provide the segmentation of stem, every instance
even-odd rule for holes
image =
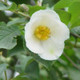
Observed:
[[[64,52],[63,54],[67,59],[74,67],[80,71],[80,68],[68,57]]]
[[[7,75],[5,70],[4,75],[5,73],[5,80],[7,80]]]
[[[75,44],[74,44],[70,42],[71,45],[76,48],[80,48],[80,45],[75,42]]]
[[[75,45],[74,45],[76,48],[77,44],[77,38],[75,38]]]
[[[14,12],[16,13],[26,17],[30,18],[30,16],[23,13],[19,11],[18,12]]]
[[[80,36],[72,33],[71,31],[70,34],[75,37],[80,38]]]

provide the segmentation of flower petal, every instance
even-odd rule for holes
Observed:
[[[63,23],[61,21],[57,20],[51,20],[54,22],[48,22],[47,26],[48,25],[50,24],[50,27],[52,35],[50,36],[52,36],[58,40],[63,41],[67,40],[68,39],[70,34],[69,31],[68,27]]]
[[[55,11],[48,9],[44,10],[40,10],[34,13],[32,14],[34,15],[32,15],[30,20],[41,17],[45,18],[44,17],[50,18],[54,18],[60,20],[59,16],[58,15]]]
[[[60,42],[57,40],[54,39],[56,38],[50,38],[49,40],[42,42],[42,46],[45,52],[43,54],[39,54],[40,57],[46,60],[54,60],[58,59],[61,55],[63,51],[64,47],[64,42]]]

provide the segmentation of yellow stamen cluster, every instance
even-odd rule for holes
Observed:
[[[50,36],[50,29],[48,27],[44,26],[38,26],[35,30],[35,31],[34,33],[36,37],[40,40],[47,40]]]

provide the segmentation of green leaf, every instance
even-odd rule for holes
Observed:
[[[80,26],[76,27],[75,27],[71,29],[71,34],[76,37],[79,37],[80,39]]]
[[[11,49],[16,46],[17,42],[16,41],[16,37],[21,34],[20,33],[20,32],[17,26],[11,26],[7,27],[4,23],[4,25],[0,25],[0,48]]]
[[[2,3],[0,3],[0,10],[6,10],[7,8],[7,6],[6,6]]]
[[[5,64],[0,64],[0,78],[2,76],[3,72],[7,69],[8,65],[8,64],[3,63]]]
[[[20,24],[26,22],[27,22],[25,18],[14,18],[13,20],[8,22],[7,25],[8,26],[10,26],[16,24]]]
[[[80,2],[80,0],[61,0],[54,5],[54,9],[59,9],[63,8],[68,7],[72,4],[76,2]]]
[[[43,4],[46,5],[50,6],[51,7],[58,1],[60,0],[43,0]]]
[[[71,26],[71,28],[75,27],[76,26],[80,26],[80,18],[79,16]]]
[[[9,6],[8,10],[12,11],[16,11],[17,10],[17,6],[14,2]]]
[[[67,12],[63,10],[55,10],[59,15],[62,22],[66,24],[68,24],[70,20],[71,16],[70,13]]]
[[[15,66],[16,70],[17,71],[21,73],[23,72],[24,73],[27,65],[28,65],[33,61],[32,57],[20,54],[18,56],[17,54],[18,60],[20,63],[21,64],[18,64]]]
[[[8,51],[8,56],[20,55],[24,53],[25,53],[25,51],[23,47],[23,38],[22,37],[18,37],[17,40],[17,45],[12,49]]]
[[[26,75],[28,74],[21,74],[15,78],[11,79],[14,80],[30,80],[28,76]]]
[[[30,16],[35,12],[42,9],[45,9],[45,7],[39,6],[28,6],[29,8],[29,12]]]
[[[72,0],[61,0],[54,5],[54,9],[58,9],[68,7],[72,2]]]
[[[49,74],[50,80],[58,80],[58,78],[56,72],[52,67],[49,71]]]
[[[39,78],[39,66],[38,66],[38,63],[34,61],[32,59],[31,57],[28,56],[29,57],[23,55],[19,56],[20,65],[19,64],[15,66],[17,67],[18,72],[20,72],[20,73],[26,73],[26,76],[28,76],[28,78],[30,78],[30,80],[34,80]],[[21,69],[20,68],[21,68]],[[19,70],[20,69],[20,70]]]
[[[69,68],[68,71],[69,72],[69,76],[71,79],[72,80],[80,80],[80,71],[74,68]]]
[[[16,11],[17,9],[17,5],[13,2],[10,6],[6,6],[2,3],[0,1],[0,10],[5,10]]]
[[[34,61],[31,63],[27,66],[26,65],[25,73],[29,74],[28,75],[31,79],[32,80],[39,79],[39,66],[37,62],[35,61]]]
[[[76,20],[80,17],[80,9],[79,11],[80,7],[80,2],[74,2],[71,6],[70,4],[69,11],[71,14],[71,23],[74,24]]]

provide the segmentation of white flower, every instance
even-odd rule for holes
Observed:
[[[4,12],[6,16],[12,16],[13,14],[14,13],[8,10],[5,10]],[[11,1],[7,0],[8,5],[11,5],[13,3]],[[3,1],[4,1],[5,0],[3,0]]]
[[[4,12],[6,16],[12,16],[13,14],[14,13],[8,10],[5,10]]]
[[[61,22],[59,17],[57,13],[56,12],[52,10],[47,9],[45,10],[40,10],[34,13],[31,17],[30,21],[26,24],[25,29],[25,35],[26,45],[29,49],[30,50],[35,53],[37,54],[42,58],[46,60],[54,60],[58,59],[61,55],[63,51],[64,47],[64,41],[69,38],[69,30],[65,24]]]
[[[19,72],[15,72],[14,75],[14,77],[18,76],[20,73]]]

